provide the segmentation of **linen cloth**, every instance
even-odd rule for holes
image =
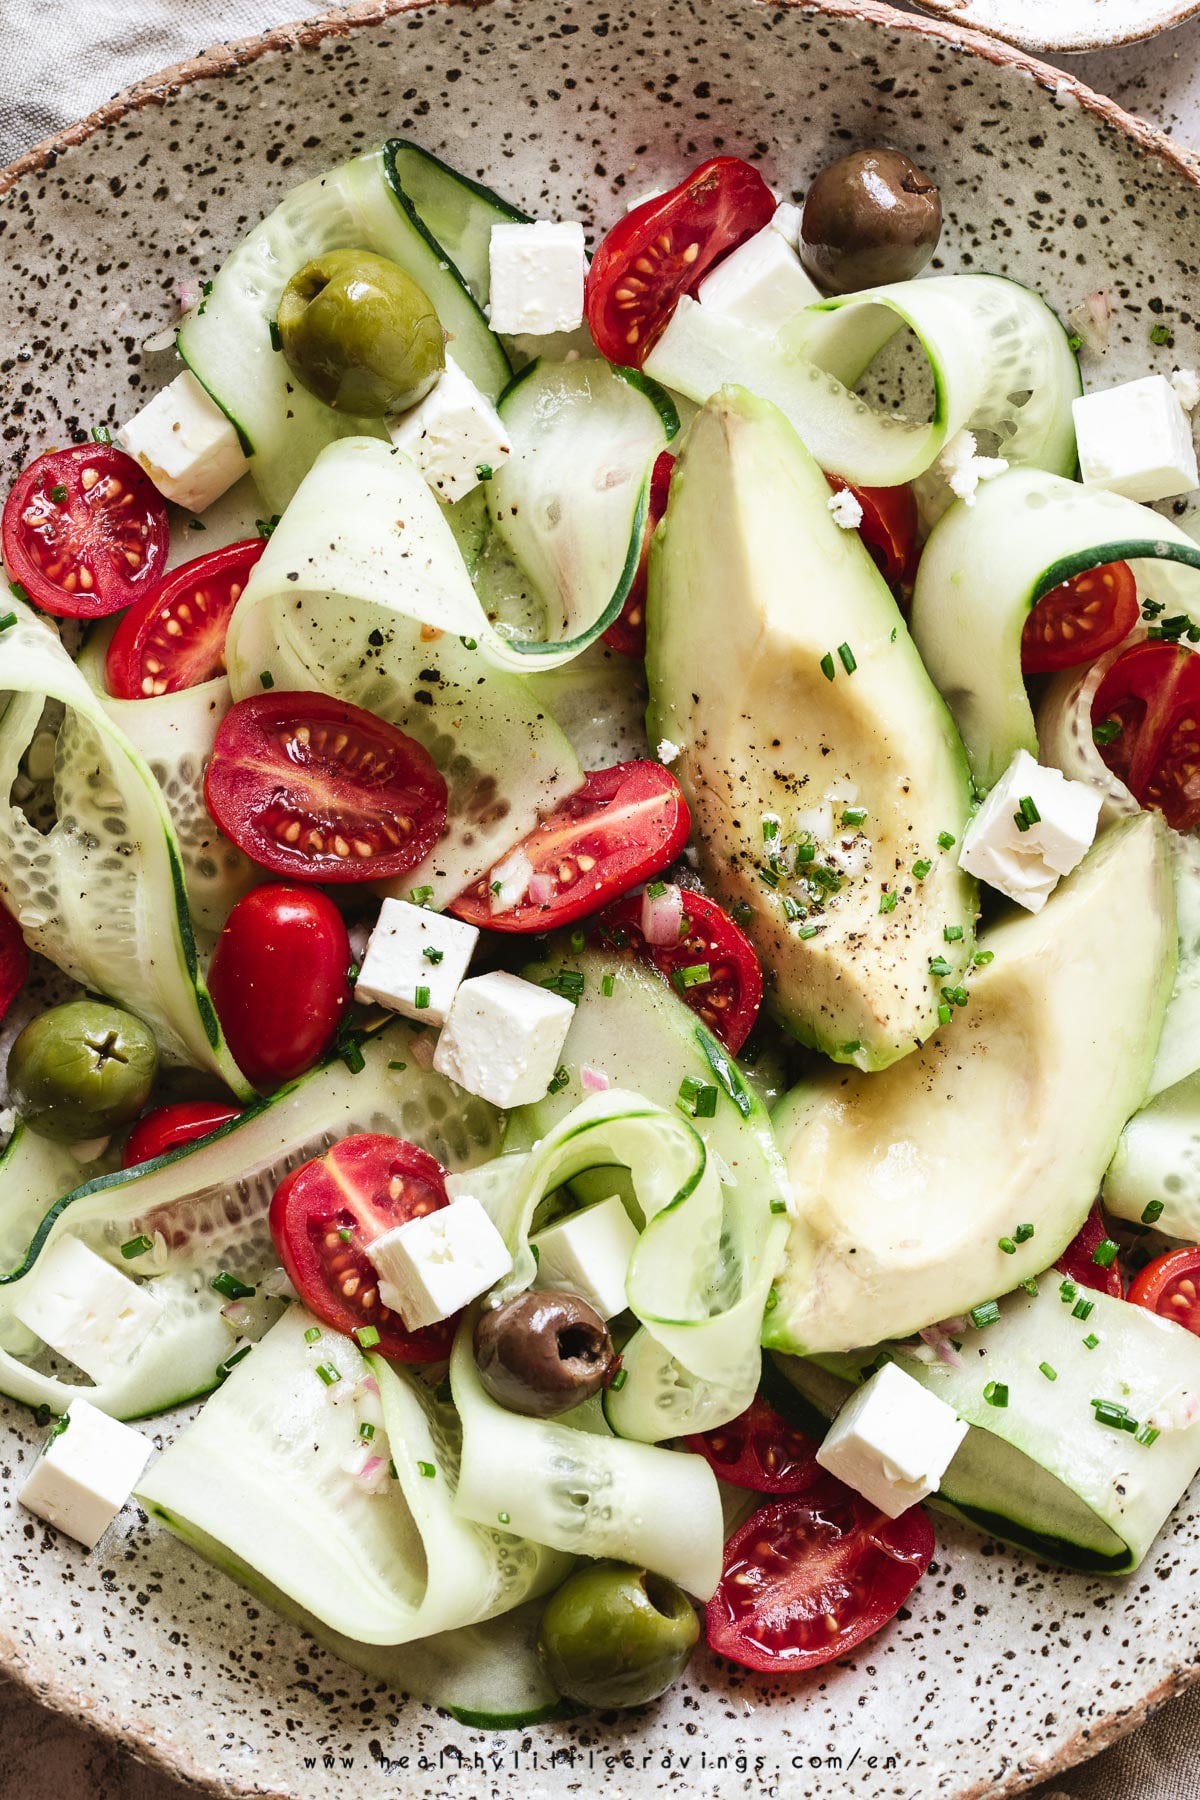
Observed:
[[[302,0],[0,0],[0,165],[133,82],[217,42],[251,35],[314,10]],[[0,1773],[0,1797],[43,1800],[179,1800],[187,1791],[174,1781],[133,1764],[123,1753],[38,1707],[21,1690],[0,1678],[0,1742],[6,1746]],[[1035,1800],[1200,1800],[1200,1682],[1189,1696],[1168,1706],[1132,1738],[1039,1791]],[[1187,38],[1191,55],[1200,54],[1200,33],[1184,28],[1173,42]],[[1200,141],[1200,118],[1186,120],[1183,135]],[[337,10],[332,0],[318,10]]]

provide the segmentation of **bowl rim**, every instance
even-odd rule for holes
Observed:
[[[1073,55],[1117,50],[1176,28],[1200,13],[1200,0],[1163,0],[1163,14],[1148,24],[1130,24],[1115,35],[1089,37],[1083,40],[1063,40],[1014,27],[971,24],[970,12],[977,0],[915,0],[916,4],[938,19],[952,24],[965,19],[971,29],[982,32],[1010,46],[1040,55],[1055,54]]]
[[[264,57],[306,48],[382,24],[395,17],[444,5],[475,11],[494,3],[516,9],[526,0],[353,0],[336,11],[315,14],[244,38],[222,42],[132,83],[93,111],[32,146],[0,171],[0,198],[22,182],[54,167],[59,155],[148,106],[160,106],[196,82],[230,76]],[[954,22],[943,13],[951,0],[917,0],[938,9],[938,16],[900,12],[885,0],[743,0],[744,4],[820,14],[830,18],[863,21],[946,44],[999,67],[1011,67],[1079,107],[1200,190],[1200,156],[1070,74],[1043,61],[1023,47]],[[44,1667],[0,1624],[0,1675],[53,1713],[60,1714],[141,1762],[220,1800],[297,1800],[293,1787],[224,1778],[174,1741],[157,1737],[143,1721],[121,1712],[113,1702],[96,1701]],[[1126,1709],[1116,1708],[1103,1722],[1081,1729],[1041,1763],[1015,1759],[996,1783],[980,1782],[959,1790],[953,1800],[999,1800],[1068,1770],[1124,1738],[1200,1676],[1200,1663],[1174,1668],[1150,1693]],[[1200,0],[1186,0],[1189,15],[1200,10]]]

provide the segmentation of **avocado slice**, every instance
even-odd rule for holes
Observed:
[[[972,975],[969,1004],[925,1048],[880,1075],[832,1070],[789,1094],[774,1116],[800,1212],[795,1268],[788,1252],[765,1323],[764,1340],[773,1347],[810,1354],[844,1350],[908,1334],[990,1300],[1050,1266],[1076,1233],[1094,1199],[1125,1123],[1144,1097],[1174,971],[1176,944],[1172,880],[1164,827],[1156,815],[1140,814],[1108,830],[1040,914],[1005,917],[986,937],[993,960]]]
[[[860,1069],[881,1069],[917,1049],[937,1028],[941,985],[955,986],[969,959],[977,903],[975,885],[957,869],[956,855],[972,802],[967,760],[951,716],[924,669],[894,599],[856,533],[834,523],[825,477],[780,411],[738,388],[724,388],[697,414],[674,472],[667,515],[652,547],[648,612],[649,736],[682,746],[674,766],[692,808],[706,881],[751,936],[765,967],[771,1009],[796,1038]],[[949,975],[929,971],[937,957],[952,965]]]

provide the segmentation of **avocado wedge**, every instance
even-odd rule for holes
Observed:
[[[1080,1228],[1126,1122],[1144,1098],[1173,976],[1176,943],[1172,883],[1164,829],[1156,815],[1140,814],[1110,828],[1039,914],[1005,918],[986,938],[993,959],[971,977],[969,1003],[928,1046],[881,1075],[833,1070],[787,1095],[773,1120],[792,1178],[800,1226],[796,1264],[785,1261],[765,1323],[764,1342],[802,1354],[841,1351],[907,1334],[991,1300],[1051,1265]]]
[[[955,861],[972,800],[966,757],[949,713],[922,665],[895,601],[856,533],[834,523],[827,480],[780,411],[740,389],[724,388],[697,415],[673,474],[668,511],[651,554],[648,618],[649,737],[681,746],[675,768],[691,806],[706,881],[751,936],[768,972],[771,1009],[798,1039],[860,1069],[880,1069],[916,1050],[936,1029],[943,976],[930,975],[931,960],[944,958],[955,986],[971,951],[977,892]]]

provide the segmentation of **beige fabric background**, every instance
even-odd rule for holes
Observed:
[[[216,41],[246,36],[313,10],[334,10],[334,0],[316,8],[301,0],[0,0],[0,165],[138,78],[179,60]],[[146,1769],[78,1727],[37,1707],[20,1689],[0,1677],[0,1797],[4,1800],[179,1800],[191,1790]],[[1200,1683],[1191,1697],[1170,1705],[1127,1742],[1036,1792],[1036,1800],[1200,1800]],[[1200,144],[1200,26],[1200,20],[1145,47],[1073,60],[1072,72],[1189,142]]]

